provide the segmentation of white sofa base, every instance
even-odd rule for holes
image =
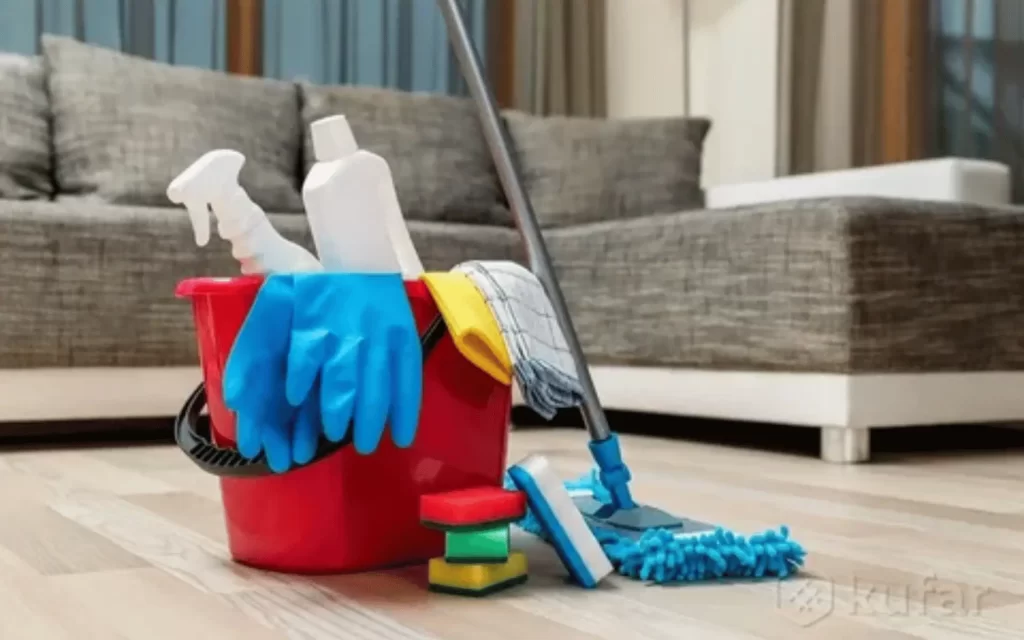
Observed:
[[[814,427],[822,429],[822,459],[834,462],[863,462],[870,458],[870,429],[935,424],[1021,422],[1024,418],[1024,372],[1002,372],[852,375],[809,373],[718,371],[650,367],[594,366],[592,372],[603,406],[607,409]],[[0,422],[26,422],[175,416],[201,376],[198,367],[170,368],[107,368],[0,370]],[[513,402],[522,403],[517,392]]]
[[[1024,371],[996,372],[846,375],[842,374],[746,371],[715,371],[690,369],[600,366],[591,369],[604,408],[821,428],[821,458],[826,461],[847,463],[868,461],[870,454],[870,429],[970,423],[1015,423],[1024,419],[1024,396],[1019,391],[1024,383]]]
[[[201,373],[198,367],[149,367],[145,368],[52,368],[0,370],[0,389],[4,390],[0,402],[0,422],[25,422],[163,417],[176,415],[191,392],[201,380]]]

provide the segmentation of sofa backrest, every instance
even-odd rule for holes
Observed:
[[[239,179],[256,203],[269,211],[290,212],[303,210],[297,186],[296,166],[302,150],[297,91],[293,83],[217,73],[213,71],[165,64],[60,37],[44,36],[42,42],[52,114],[55,182],[59,194],[96,197],[108,203],[156,206],[169,205],[165,190],[172,179],[208,150],[225,147],[235,149],[247,157]]]
[[[704,195],[700,185],[703,145],[711,122],[702,118],[671,117],[611,120],[567,117],[541,117],[507,111],[504,118],[514,145],[525,189],[545,226],[557,227],[703,208]]]
[[[52,197],[54,190],[51,161],[49,124],[47,119],[48,103],[42,59],[3,53],[0,57],[0,199],[35,199]]]
[[[301,183],[313,161],[308,126],[321,116],[346,114],[361,146],[388,159],[404,213],[411,220],[512,226],[512,219],[472,101],[468,98],[354,86],[317,86],[164,64],[66,38],[45,35],[40,58],[0,58],[0,198],[86,197],[124,205],[168,206],[166,185],[195,159],[213,148],[235,148],[248,158],[239,178],[258,205],[271,212],[302,212]],[[511,112],[504,114],[526,188],[543,227],[552,227],[702,207],[700,164],[708,120],[681,117],[626,121],[541,117]]]

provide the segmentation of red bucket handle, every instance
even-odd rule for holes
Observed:
[[[219,447],[211,441],[209,425],[203,426],[200,416],[206,404],[206,394],[205,383],[200,383],[187,400],[175,421],[175,441],[190,460],[206,472],[219,477],[256,477],[279,475],[270,469],[263,453],[252,459],[242,456],[236,449]],[[448,329],[442,317],[439,313],[420,337],[424,364]],[[289,471],[311,465],[331,455],[351,443],[353,430],[349,429],[345,438],[335,443],[321,437],[315,456],[307,463],[293,467]]]

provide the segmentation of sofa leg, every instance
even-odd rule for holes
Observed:
[[[870,459],[870,430],[866,428],[821,427],[820,455],[822,460],[827,462],[847,464],[865,462]]]

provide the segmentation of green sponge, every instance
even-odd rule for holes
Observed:
[[[508,524],[470,531],[446,531],[446,539],[445,560],[450,563],[461,564],[480,564],[503,563],[507,561],[510,553],[510,533]]]

